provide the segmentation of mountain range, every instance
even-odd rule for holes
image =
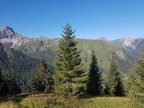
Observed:
[[[50,69],[54,72],[54,61],[56,54],[58,50],[59,41],[60,39],[59,38],[55,39],[49,38],[42,36],[38,38],[31,38],[23,36],[17,33],[11,28],[7,26],[0,30],[0,55],[1,65],[3,69],[3,73],[4,75],[7,70],[7,68],[10,62],[14,63],[16,66],[17,73],[18,75],[24,90],[28,89],[27,88],[29,77],[31,76],[31,70],[36,66],[39,61],[43,59],[46,60],[49,65]],[[140,57],[140,53],[141,53],[144,47],[144,38],[135,38],[129,37],[122,39],[111,40],[111,41],[103,37],[94,40],[88,39],[76,39],[78,42],[77,48],[82,51],[81,52],[82,61],[84,65],[84,68],[87,72],[89,67],[91,50],[93,49],[96,51],[96,55],[98,60],[100,71],[104,72],[108,72],[107,71],[109,67],[110,61],[114,59],[117,63],[120,71],[125,74],[129,72],[133,65],[133,64],[138,57]]]

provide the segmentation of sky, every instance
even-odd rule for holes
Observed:
[[[64,27],[66,23],[70,23],[70,26],[71,24],[73,30],[76,30],[75,34],[77,38],[94,39],[100,38],[101,37],[105,37],[111,40],[120,38],[131,37],[143,37],[144,35],[144,0],[0,0],[0,28],[3,28],[4,26],[8,26],[12,28],[18,33],[24,36],[35,38],[37,38],[44,35],[45,36],[49,38],[60,38]]]

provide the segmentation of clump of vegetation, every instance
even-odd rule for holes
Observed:
[[[135,68],[134,72],[131,73],[129,80],[129,94],[131,98],[132,98],[135,103],[134,104],[135,107],[140,108],[144,108],[144,55],[142,55],[142,57],[138,60],[136,65]]]
[[[7,95],[8,93],[8,87],[6,81],[2,75],[2,71],[0,66],[0,96]]]
[[[10,64],[8,68],[8,71],[6,76],[8,88],[9,88],[9,92],[7,93],[12,94],[18,94],[22,92],[21,87],[20,87],[16,73],[15,65],[11,63]]]
[[[47,64],[43,59],[36,67],[34,71],[33,70],[33,74],[30,82],[30,86],[32,93],[33,91],[40,92],[50,92],[52,89],[53,83],[52,72],[50,72],[50,70]]]
[[[106,90],[107,88],[107,93],[111,96],[124,96],[124,87],[122,81],[121,75],[119,71],[118,70],[118,66],[117,68],[116,62],[112,61],[110,65],[110,68],[107,75],[107,81],[106,88],[107,86]]]

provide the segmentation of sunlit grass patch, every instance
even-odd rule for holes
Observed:
[[[81,99],[72,98],[68,97],[60,96],[53,94],[32,94],[22,99],[21,102],[16,102],[8,101],[0,103],[0,108],[129,108],[130,99],[125,97],[97,97]]]

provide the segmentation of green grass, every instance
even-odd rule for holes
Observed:
[[[35,95],[30,95],[27,97],[21,99],[22,96],[21,95],[16,97],[9,98],[8,101],[2,102],[0,104],[0,108],[129,108],[130,100],[129,98],[121,97],[97,97],[82,99],[69,98],[65,98],[65,97],[52,94],[33,94]],[[18,97],[21,101],[18,102]]]
[[[87,105],[87,108],[97,108],[95,107],[102,108],[129,108],[129,101],[131,101],[127,98],[115,97],[99,97],[97,98],[93,98],[84,100],[86,104],[87,103],[89,103],[85,105]]]

